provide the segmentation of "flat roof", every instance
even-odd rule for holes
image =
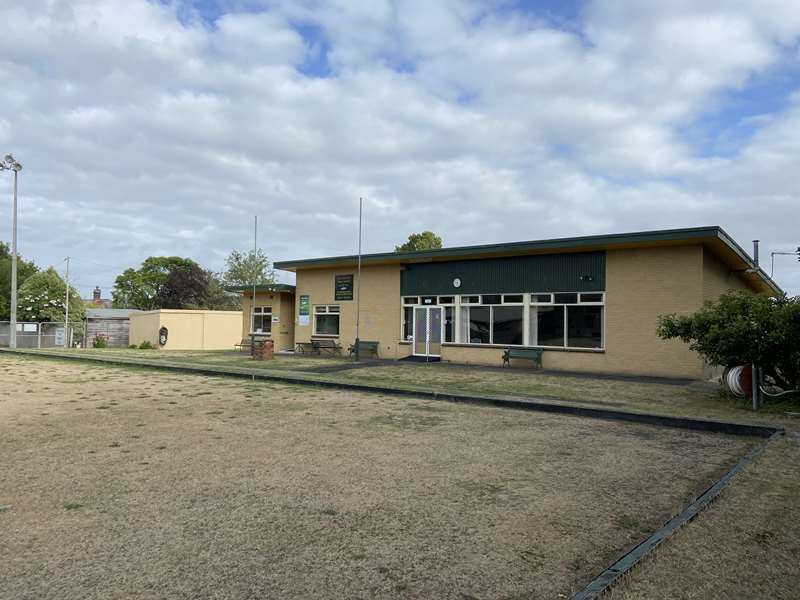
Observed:
[[[492,244],[455,247],[402,253],[390,252],[367,254],[361,256],[362,265],[376,265],[403,264],[500,257],[520,255],[583,252],[603,250],[667,246],[704,245],[733,270],[738,272],[753,285],[762,291],[783,295],[782,290],[763,270],[756,266],[752,258],[719,226],[700,227],[634,232]],[[356,266],[358,262],[358,255],[347,255],[275,262],[274,268],[295,272],[309,269]]]
[[[255,286],[256,293],[257,292],[291,293],[295,293],[295,286],[290,284],[259,284]],[[255,287],[249,284],[248,286],[227,286],[223,289],[230,292],[239,292],[243,293],[252,291]]]

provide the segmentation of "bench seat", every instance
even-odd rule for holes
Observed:
[[[504,367],[510,367],[510,361],[512,358],[525,359],[534,361],[534,364],[537,369],[542,369],[542,359],[543,349],[539,348],[506,348],[502,356],[503,364]]]
[[[373,341],[359,340],[358,345],[358,350],[359,356],[366,355],[370,355],[377,359],[378,358],[379,342],[377,341]],[[352,344],[348,351],[350,356],[354,356],[356,349],[356,344]]]

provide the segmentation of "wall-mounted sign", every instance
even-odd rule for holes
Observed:
[[[458,288],[460,288],[462,283],[460,278],[455,278],[453,281],[453,287]]]
[[[348,301],[353,300],[354,278],[353,274],[349,274],[345,275],[335,275],[335,301]]]
[[[299,311],[299,316],[308,316],[310,313],[310,304],[309,295],[300,295],[298,303]]]

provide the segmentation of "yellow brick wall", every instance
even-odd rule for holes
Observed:
[[[608,251],[606,264],[605,352],[565,351],[544,351],[543,368],[557,370],[645,375],[669,377],[701,378],[703,373],[702,361],[681,342],[660,340],[655,333],[658,315],[672,312],[688,314],[700,307],[702,299],[702,246],[692,246]],[[444,346],[442,360],[480,364],[501,365],[502,348],[481,348]],[[514,361],[514,366],[532,365],[530,361]]]
[[[360,335],[361,340],[379,341],[379,355],[383,358],[400,358],[408,354],[407,346],[399,346],[401,313],[400,306],[400,266],[375,266],[362,268]],[[299,324],[297,312],[299,301],[295,302],[295,338],[297,342],[309,342],[312,337],[314,318],[314,306],[322,304],[334,304],[340,306],[340,332],[337,340],[343,347],[344,353],[354,341],[356,333],[356,302],[358,283],[357,269],[315,269],[298,271],[296,281],[296,299],[305,294],[309,296],[310,312],[309,324],[305,326]],[[335,275],[354,275],[353,301],[335,301],[334,287]]]
[[[271,337],[275,343],[275,351],[294,349],[294,325],[293,321],[294,305],[294,295],[287,293],[281,293],[256,291],[256,306],[271,306],[273,318],[277,317],[278,321],[272,323],[272,332]],[[249,339],[251,323],[251,316],[252,304],[251,299],[252,291],[249,295],[245,294],[242,301],[241,339]]]
[[[132,313],[130,317],[129,342],[132,345],[140,345],[143,341],[148,341],[157,348],[158,346],[158,332],[160,319],[159,315],[159,311],[147,311],[143,312]]]
[[[735,290],[746,291],[751,289],[738,273],[732,273],[730,269],[723,262],[718,259],[708,250],[704,250],[703,255],[703,301],[713,300],[726,291],[731,290]]]
[[[239,329],[243,314],[237,311],[175,310],[165,309],[132,314],[130,343],[139,345],[146,339],[157,348],[169,350],[216,350],[233,349],[235,344],[239,342]],[[167,326],[168,332],[167,344],[162,347],[159,343],[159,329]]]

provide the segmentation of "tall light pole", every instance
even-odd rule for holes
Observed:
[[[69,271],[70,257],[65,257],[66,266],[65,281],[66,285],[65,300],[65,334],[64,347],[67,348],[71,346],[70,341],[69,314]]]
[[[17,295],[17,200],[18,174],[22,169],[22,165],[14,159],[11,154],[7,154],[0,163],[0,171],[7,170],[11,170],[14,174],[13,195],[12,218],[12,250],[10,304],[10,325],[9,348],[16,348]]]

